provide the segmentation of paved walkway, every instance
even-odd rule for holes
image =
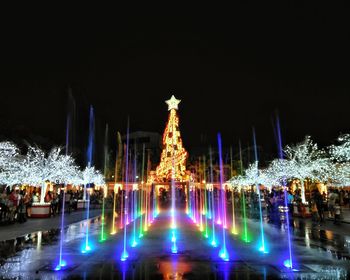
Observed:
[[[0,241],[8,240],[23,236],[27,234],[39,231],[44,231],[52,229],[56,229],[60,228],[61,220],[61,215],[55,217],[40,219],[28,219],[27,222],[21,224],[17,223],[10,225],[6,225],[0,226]],[[77,211],[75,212],[71,212],[70,214],[66,214],[65,219],[65,225],[67,225],[78,222],[86,218],[86,211]],[[90,212],[90,218],[91,218],[101,215],[101,209],[91,209]]]
[[[294,278],[335,279],[347,279],[349,265],[348,261],[329,254],[327,249],[332,248],[336,251],[345,247],[339,248],[332,243],[320,241],[318,236],[307,230],[307,226],[294,231],[293,242],[293,248],[295,263],[300,264],[299,271],[292,274],[282,266],[288,242],[285,230],[267,225],[265,227],[265,239],[268,245],[269,254],[260,254],[257,249],[260,241],[259,222],[248,220],[248,231],[251,242],[247,243],[243,242],[241,235],[234,235],[216,225],[214,234],[209,230],[209,238],[205,238],[204,234],[182,211],[178,211],[176,217],[176,236],[177,254],[172,254],[172,232],[169,227],[171,219],[170,211],[162,211],[150,226],[141,239],[136,238],[137,244],[136,248],[130,246],[134,230],[134,223],[130,223],[125,230],[118,229],[116,235],[108,235],[106,241],[99,242],[101,230],[101,219],[90,223],[89,234],[89,239],[92,249],[89,253],[82,253],[80,249],[86,239],[84,223],[77,223],[71,226],[67,230],[63,247],[63,257],[68,263],[68,267],[61,272],[53,272],[56,263],[59,250],[59,242],[55,239],[51,242],[42,242],[39,238],[30,243],[24,243],[23,249],[8,257],[0,268],[0,278],[51,279],[61,279],[65,278],[76,279],[205,279],[242,279],[246,278],[255,279],[263,279],[269,277],[288,279]],[[225,243],[230,260],[224,263],[219,256],[223,247]],[[125,247],[129,257],[126,262],[120,262]],[[211,240],[217,240],[218,247],[211,247]],[[349,226],[343,224],[339,227]],[[243,224],[238,221],[237,225]]]
[[[341,222],[344,223],[350,224],[350,208],[348,207],[341,207],[341,209],[342,217]],[[333,218],[326,218],[329,220],[333,221]],[[328,215],[328,212],[325,214]]]

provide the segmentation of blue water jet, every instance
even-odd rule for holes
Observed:
[[[268,253],[265,242],[264,230],[263,223],[262,207],[261,202],[261,194],[260,189],[259,182],[256,182],[256,187],[258,195],[259,214],[260,222],[260,233],[261,243],[259,246],[259,251],[266,254],[267,253]],[[258,162],[258,157],[256,140],[256,136],[254,126],[253,128],[253,140],[254,150],[256,169],[256,175],[257,179],[259,177]]]
[[[284,193],[284,203],[285,209],[288,209],[286,212],[287,233],[288,241],[288,247],[289,259],[287,259],[284,263],[285,267],[289,268],[289,269],[293,270],[293,262],[292,249],[292,245],[290,233],[290,226],[289,215],[288,200],[288,196],[285,179],[284,181],[283,179]],[[282,141],[281,132],[279,118],[278,114],[276,114],[276,122],[277,138],[278,148],[279,158],[283,160],[283,156]]]

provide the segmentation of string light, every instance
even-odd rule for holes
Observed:
[[[159,182],[171,181],[172,179],[176,181],[188,181],[189,179],[188,172],[186,172],[186,162],[188,155],[187,151],[184,149],[181,137],[179,126],[179,119],[176,111],[181,100],[177,100],[173,95],[170,99],[165,102],[168,104],[168,110],[170,111],[168,120],[163,136],[163,149],[161,155],[161,159],[159,164],[156,169],[156,173],[152,180]],[[174,167],[175,171],[176,172],[172,172]]]

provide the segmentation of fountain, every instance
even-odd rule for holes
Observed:
[[[106,192],[104,190],[102,201],[102,208],[101,223],[101,227],[100,242],[102,242],[106,240],[105,225],[105,194]],[[106,124],[105,130],[105,134],[104,153],[104,177],[107,178],[108,162],[108,124]]]
[[[239,234],[238,233],[236,227],[235,210],[235,205],[234,198],[235,200],[234,194],[234,190],[232,186],[231,192],[232,210],[232,224],[231,233],[235,235]],[[233,167],[233,162],[232,147],[230,147],[230,168],[231,172],[230,176],[232,179],[233,175],[232,173]]]
[[[242,205],[243,225],[243,236],[242,238],[244,242],[249,243],[250,241],[250,239],[248,235],[247,225],[246,208],[245,192],[243,188],[241,188],[242,201]],[[241,143],[239,140],[239,145],[240,161],[240,165],[241,175],[243,175],[243,163],[242,154]]]
[[[125,197],[123,194],[124,200],[124,223],[125,221],[124,230],[123,250],[121,257],[121,260],[124,261],[128,258],[128,253],[126,249],[127,227],[126,228],[128,216],[127,214],[128,208],[128,197],[127,190],[129,174],[129,162],[128,158],[129,158],[128,154],[129,148],[129,117],[127,123],[126,143],[126,153],[125,160],[126,158],[125,175]]]
[[[211,205],[212,210],[211,214],[212,220],[212,232],[211,245],[216,248],[217,244],[215,232],[215,206],[214,193],[214,189],[213,184],[211,184],[211,191],[210,189],[211,197]],[[210,178],[211,182],[213,182],[213,175],[212,156],[212,151],[210,146],[209,150],[210,164]]]
[[[201,232],[203,232],[203,207],[202,192],[202,188],[200,183],[199,186],[199,212],[198,210],[199,216],[199,227]]]
[[[204,192],[204,212],[203,214],[205,218],[205,232],[204,234],[205,238],[208,238],[208,203],[207,196],[206,179],[206,160],[204,155],[203,158],[203,174]]]
[[[291,237],[290,230],[289,211],[288,204],[288,199],[287,188],[285,182],[285,180],[283,180],[284,190],[284,204],[286,211],[286,219],[287,229],[288,249],[288,259],[284,260],[283,265],[287,268],[291,270],[296,270],[293,262],[292,247]],[[276,120],[277,138],[279,157],[280,159],[284,159],[283,158],[282,139],[281,134],[280,124],[278,115],[276,113]]]
[[[133,224],[133,231],[132,242],[131,247],[135,247],[137,246],[136,235],[136,226],[138,215],[138,202],[137,204],[138,198],[137,194],[138,190],[138,184],[136,183],[133,184],[132,193],[132,201],[131,205],[132,211],[132,215],[131,213]],[[133,174],[133,178],[134,182],[137,182],[138,177],[137,172],[137,151],[136,140],[134,143],[134,161],[133,168],[134,166]]]
[[[263,223],[263,219],[261,201],[261,194],[260,189],[259,182],[256,182],[255,184],[256,186],[258,197],[259,212],[260,226],[260,233],[261,243],[259,246],[259,251],[263,253],[267,253],[267,249],[265,244],[265,240]],[[257,150],[256,137],[255,130],[253,127],[253,141],[255,158],[256,168],[256,178],[260,177],[259,176],[258,163],[258,155]]]
[[[176,233],[176,215],[175,210],[176,212],[175,191],[175,169],[174,156],[172,161],[173,163],[172,168],[171,187],[171,244],[172,242],[171,248],[171,252],[174,254],[178,253],[177,252]]]
[[[94,113],[93,108],[94,107],[90,106],[89,123],[89,135],[88,139],[87,158],[87,168],[91,168],[93,164],[93,159],[94,137]],[[89,192],[87,189],[87,185],[91,186],[90,185],[90,183],[86,184],[85,182],[84,185],[84,197],[83,199],[86,204],[86,227],[85,244],[82,250],[82,253],[86,253],[90,251],[91,251],[91,247],[89,243],[89,221],[90,203]]]
[[[59,260],[57,265],[55,268],[56,271],[58,271],[65,267],[66,267],[67,263],[66,262],[62,257],[63,253],[64,231],[64,227],[65,207],[65,196],[66,186],[61,190],[62,194],[62,198],[61,215],[60,239],[59,248]],[[72,128],[71,121],[72,123],[71,114],[71,113],[68,108],[66,127],[66,139],[65,154],[69,156],[69,153],[70,131]],[[74,100],[71,98],[73,98],[71,94],[69,94],[69,100]]]
[[[220,180],[221,202],[221,208],[223,220],[224,223],[222,227],[222,243],[219,255],[224,261],[228,261],[229,257],[226,246],[226,232],[225,228],[226,218],[226,200],[225,187],[223,183],[224,178],[223,177],[223,168],[222,153],[222,149],[221,136],[219,132],[217,136],[218,142],[219,157],[220,175]]]
[[[132,213],[133,225],[133,231],[132,242],[131,247],[135,247],[137,246],[136,235],[136,226],[138,214],[137,207],[138,207],[137,198],[138,184],[133,184],[132,195],[132,202],[131,206],[133,211]]]
[[[139,234],[139,238],[142,238],[143,236],[143,219],[142,214],[143,216],[143,211],[144,189],[143,191],[144,185],[144,172],[145,154],[145,144],[143,144],[142,153],[142,159],[141,176],[141,180],[140,197],[140,215]]]

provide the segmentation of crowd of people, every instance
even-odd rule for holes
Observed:
[[[40,192],[36,188],[25,190],[21,190],[17,188],[4,187],[0,189],[0,224],[4,224],[23,223],[27,221],[27,219],[31,217],[31,210],[33,203],[38,203],[40,200]],[[65,212],[70,213],[77,210],[78,206],[78,200],[83,199],[83,190],[69,190],[63,195],[63,191],[59,188],[55,191],[47,191],[43,202],[50,203],[50,216],[55,216],[61,213],[61,211],[63,204],[63,197],[65,201]],[[90,196],[90,204],[92,208],[99,208],[102,204],[103,190],[98,191],[94,190]]]
[[[313,221],[321,223],[327,218],[333,219],[335,224],[339,223],[342,217],[342,207],[346,207],[350,208],[350,191],[342,189],[330,188],[327,193],[321,193],[316,187],[307,197],[309,208],[302,202],[300,189],[294,192],[288,191],[286,199],[284,190],[278,189],[265,189],[261,191],[261,206],[264,214],[270,222],[275,223],[283,221],[286,217],[287,210],[290,218],[297,215],[303,217],[311,216]],[[21,190],[18,188],[0,187],[0,224],[6,224],[18,222],[21,223],[26,222],[27,218],[31,217],[31,210],[32,204],[40,201],[40,192],[35,188],[27,190]],[[59,187],[54,191],[48,191],[45,196],[44,201],[50,204],[50,215],[55,216],[61,213],[64,197],[65,212],[70,213],[78,209],[78,200],[83,199],[83,190],[68,190],[63,196],[63,191]],[[252,218],[259,218],[259,207],[258,194],[251,190],[244,191],[244,197],[242,192],[235,189],[233,193],[227,190],[226,195],[227,201],[230,205],[234,199],[236,211],[240,213],[244,202],[247,217]],[[103,194],[103,190],[93,190],[90,196],[90,208],[98,208],[102,206]],[[171,199],[170,190],[162,189],[159,197],[161,205],[168,205]],[[177,202],[185,203],[186,197],[185,193],[182,189],[178,189],[175,193]],[[106,208],[110,208],[113,204],[114,194],[110,192],[105,201]],[[116,196],[116,209],[120,209],[122,193],[123,191],[119,190]],[[214,189],[214,195],[215,199],[219,204],[219,193],[217,189]]]
[[[269,221],[273,223],[283,221],[286,217],[287,210],[290,218],[297,216],[304,218],[311,217],[314,222],[323,223],[327,217],[333,220],[335,224],[339,224],[342,217],[342,209],[346,207],[350,209],[350,190],[329,188],[328,193],[325,192],[321,193],[317,188],[312,190],[307,199],[307,204],[302,203],[300,188],[293,192],[290,191],[286,192],[287,197],[285,199],[285,193],[282,189],[262,190],[261,193],[261,203],[262,211]],[[234,192],[234,196],[236,211],[240,212],[244,202],[245,204],[247,216],[251,218],[259,218],[259,212],[258,193],[249,190],[244,192],[244,199],[242,193],[236,190]],[[226,192],[227,200],[231,203],[232,199],[231,192]],[[215,194],[216,198],[219,195]]]

